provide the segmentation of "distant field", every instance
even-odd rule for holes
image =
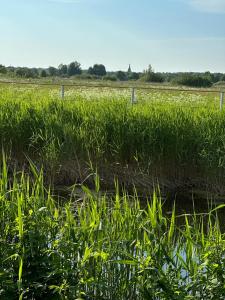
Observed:
[[[169,82],[156,83],[152,82],[147,82],[139,80],[121,81],[110,81],[99,79],[88,79],[90,80],[85,79],[73,78],[74,77],[68,78],[55,77],[39,78],[28,78],[30,79],[22,78],[24,79],[18,78],[8,78],[0,75],[0,83],[9,82],[15,82],[19,84],[21,83],[32,84],[32,83],[43,84],[57,85],[59,84],[72,85],[97,86],[102,87],[100,86],[116,87],[120,88],[127,87],[150,88],[163,88],[178,89],[193,90],[197,89],[204,90],[218,90],[225,88],[225,82],[221,81],[215,84],[210,88],[197,88],[185,86],[175,85]]]
[[[25,91],[35,97],[34,93],[42,95],[44,91],[49,92],[49,96],[59,97],[61,85],[65,85],[65,95],[67,100],[71,99],[73,100],[76,95],[85,97],[86,96],[94,98],[92,99],[101,98],[105,99],[112,98],[117,98],[126,97],[130,98],[131,94],[131,88],[134,87],[138,100],[155,100],[163,102],[165,101],[169,102],[177,100],[182,104],[184,102],[194,102],[196,104],[205,102],[207,105],[210,102],[214,101],[219,103],[218,94],[222,88],[220,87],[207,89],[203,88],[199,89],[193,88],[172,86],[167,84],[159,84],[136,82],[118,82],[114,83],[97,80],[93,81],[76,80],[68,79],[64,80],[60,79],[48,80],[17,80],[13,79],[13,81],[6,79],[0,81],[0,87],[3,91],[14,92]],[[14,82],[14,84],[10,84],[10,82]]]

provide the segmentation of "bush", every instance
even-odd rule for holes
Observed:
[[[34,68],[20,67],[18,68],[17,68],[15,72],[16,76],[23,78],[37,78],[39,74],[38,73],[37,69]]]
[[[6,74],[7,72],[7,71],[6,67],[0,64],[0,74]]]
[[[127,74],[125,72],[121,71],[117,71],[116,74],[116,78],[117,76],[118,80],[122,81],[126,81],[127,79]]]
[[[164,79],[160,73],[156,73],[152,72],[153,73],[148,73],[143,76],[144,81],[149,82],[161,83],[164,82]]]
[[[164,80],[163,76],[159,73],[155,73],[152,68],[150,64],[148,68],[148,69],[144,71],[144,74],[141,79],[146,82],[151,82],[160,83],[164,82]]]
[[[117,77],[114,75],[107,75],[103,77],[103,80],[108,81],[117,81]]]
[[[97,80],[101,79],[99,76],[93,75],[86,73],[83,72],[83,73],[79,75],[75,75],[69,78],[76,80],[76,79],[85,80]]]
[[[139,73],[135,72],[131,72],[128,77],[129,80],[138,80],[140,77]]]
[[[173,80],[174,83],[181,85],[192,87],[211,87],[212,85],[212,81],[207,77],[199,75],[193,74],[182,74]]]
[[[43,77],[47,77],[47,73],[46,70],[42,69],[44,70],[41,70],[40,76]]]

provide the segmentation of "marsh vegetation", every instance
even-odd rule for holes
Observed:
[[[64,101],[60,99],[58,89],[14,86],[9,87],[2,85],[0,92],[0,139],[2,147],[0,179],[0,299],[7,299],[180,299],[224,299],[225,244],[223,221],[219,216],[225,205],[209,205],[204,213],[194,209],[191,214],[178,212],[174,201],[177,193],[170,194],[171,210],[165,212],[166,202],[160,191],[165,186],[187,186],[222,194],[225,162],[225,113],[219,110],[218,95],[210,92],[200,95],[195,92],[159,91],[137,91],[138,104],[131,106],[130,101],[130,90],[94,88],[66,89]],[[68,185],[71,192],[63,198],[56,191],[58,185]],[[82,190],[82,197],[74,197],[77,189]],[[144,201],[140,192],[145,189]],[[105,193],[110,188],[111,194]]]

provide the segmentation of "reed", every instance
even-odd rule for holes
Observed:
[[[225,132],[224,122],[225,118],[224,112],[220,112],[216,103],[215,95],[206,95],[200,96],[192,93],[188,94],[171,92],[154,92],[149,93],[138,92],[139,103],[132,107],[129,103],[129,91],[113,93],[109,91],[95,89],[91,90],[66,91],[65,101],[59,100],[58,91],[45,89],[39,90],[35,87],[29,89],[15,88],[6,88],[2,87],[0,95],[0,144],[11,154],[12,158],[22,159],[24,153],[37,162],[45,163],[45,167],[62,165],[67,161],[78,159],[86,161],[90,158],[94,163],[103,162],[109,162],[127,164],[139,164],[142,168],[149,169],[161,165],[175,166],[180,169],[191,166],[199,168],[208,172],[213,169],[223,173],[225,162],[224,142]]]
[[[177,216],[175,207],[170,217],[166,217],[163,213],[163,203],[158,192],[153,195],[144,209],[136,195],[130,199],[126,192],[122,193],[116,183],[116,193],[110,197],[99,194],[98,180],[96,179],[96,193],[83,186],[84,197],[82,202],[77,202],[72,198],[62,202],[52,196],[52,191],[43,185],[43,171],[38,172],[34,165],[30,165],[31,170],[30,177],[23,172],[15,172],[13,180],[9,179],[8,168],[4,158],[0,178],[0,299],[138,299],[224,299],[225,245],[225,237],[221,230],[217,213],[224,205],[211,209],[208,214],[198,214]],[[177,219],[183,218],[183,225],[177,225]]]

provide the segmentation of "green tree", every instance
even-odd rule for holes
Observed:
[[[134,72],[130,72],[132,73],[128,74],[128,79],[131,80],[138,80],[140,76],[139,73]]]
[[[46,70],[42,69],[44,70],[41,70],[40,76],[43,77],[47,77],[47,73]]]
[[[58,74],[58,70],[54,67],[51,66],[48,68],[48,72],[50,76],[56,76]]]
[[[58,68],[59,72],[60,75],[64,75],[64,76],[68,74],[68,69],[67,65],[63,64],[60,64]]]
[[[143,76],[142,75],[142,80],[146,81],[147,82],[155,82],[160,83],[164,81],[164,80],[163,76],[159,73],[155,73],[151,65],[149,65],[147,70],[145,70]]]
[[[144,71],[144,73],[150,74],[154,73],[154,70],[151,64],[150,63],[147,69],[147,70]]]
[[[76,61],[75,62],[71,62],[68,67],[68,72],[67,72],[69,76],[71,76],[81,74],[82,70],[81,69],[81,64]]]
[[[121,71],[117,71],[116,73],[116,77],[121,81],[123,81],[127,80],[127,74],[125,72]]]
[[[94,66],[89,68],[88,71],[89,74],[99,76],[105,76],[107,74],[105,66],[102,64],[95,64]]]
[[[0,64],[0,73],[2,74],[6,74],[7,72],[7,70],[5,66]]]
[[[89,67],[88,71],[86,72],[89,73],[87,74],[94,75],[93,68],[94,67]]]
[[[31,73],[33,78],[35,78],[39,77],[39,72],[37,68],[33,68],[29,69]]]
[[[214,77],[212,73],[209,72],[211,71],[206,71],[208,72],[205,72],[203,77],[208,79],[209,81],[213,82],[214,81]]]
[[[18,67],[20,68],[16,68],[15,72],[16,76],[26,78],[33,78],[38,77],[38,73],[36,68],[30,69],[32,68],[22,67]]]

